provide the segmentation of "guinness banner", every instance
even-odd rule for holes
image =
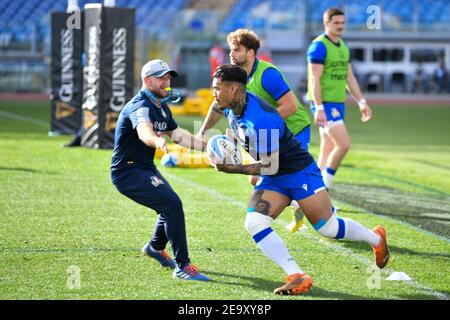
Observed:
[[[135,29],[135,10],[127,8],[104,7],[99,4],[90,4],[85,7],[84,43],[86,58],[86,62],[83,74],[84,78],[83,109],[83,132],[81,142],[82,146],[94,148],[112,148],[114,143],[114,133],[118,115],[125,105],[134,95],[134,51]]]
[[[83,33],[81,27],[81,22],[78,28],[68,27],[67,22],[71,15],[64,12],[53,12],[51,16],[51,103],[51,132],[54,134],[74,134],[79,130],[81,123],[82,85],[82,42]]]

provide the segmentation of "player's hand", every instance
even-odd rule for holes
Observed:
[[[162,137],[158,137],[155,144],[157,148],[158,148],[162,149],[164,153],[168,153],[168,149],[167,148],[165,139]]]
[[[372,111],[370,107],[367,103],[365,103],[360,105],[360,111],[362,115],[361,120],[363,122],[368,122],[372,117]]]
[[[227,137],[229,139],[235,143],[236,144],[238,143],[238,139],[236,137],[234,133],[230,128],[226,128],[226,132],[225,134]]]
[[[223,164],[218,163],[215,165],[215,169],[220,172],[223,172],[225,167],[225,165]]]
[[[326,125],[327,121],[326,115],[324,110],[316,110],[315,113],[314,118],[315,124],[319,125],[317,126],[323,127]]]
[[[205,139],[204,138],[204,134],[200,131],[196,133],[195,136],[197,138],[201,140]]]
[[[162,132],[157,131],[156,134],[159,138],[156,141],[156,148],[161,148],[166,155],[168,153],[168,149],[166,145],[166,142],[164,138],[164,133]]]
[[[213,166],[216,170],[217,168],[218,160],[214,154],[215,153],[210,152],[208,154],[207,152],[207,157],[211,166]]]

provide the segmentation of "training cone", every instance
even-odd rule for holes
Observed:
[[[394,272],[385,280],[394,281],[410,281],[412,280],[406,273],[402,272]]]

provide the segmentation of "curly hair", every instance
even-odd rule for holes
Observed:
[[[247,29],[243,29],[241,28],[229,33],[227,37],[227,42],[230,44],[236,45],[240,46],[241,45],[247,48],[248,49],[253,49],[255,53],[255,55],[260,47],[260,38],[252,31]]]
[[[247,75],[246,71],[242,68],[236,65],[230,64],[222,64],[217,67],[213,76],[215,78],[220,78],[222,81],[227,82],[236,82],[244,86],[245,88],[247,81]]]

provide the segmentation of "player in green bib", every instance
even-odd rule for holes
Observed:
[[[276,109],[284,120],[289,129],[300,143],[303,149],[309,151],[310,135],[310,121],[307,113],[282,73],[275,65],[257,58],[257,53],[261,43],[260,39],[253,31],[246,29],[239,29],[227,35],[227,40],[230,50],[230,57],[231,63],[239,66],[246,70],[248,75],[247,90],[263,99]],[[202,135],[219,121],[221,115],[217,110],[217,102],[213,102],[200,130],[198,135]],[[296,232],[304,225],[303,218],[303,214],[297,203],[293,201],[294,213],[294,220],[287,228],[292,232]],[[250,181],[254,186],[259,178],[255,176],[250,176]]]
[[[330,188],[332,180],[341,162],[350,148],[350,138],[344,122],[345,110],[346,88],[358,104],[362,116],[361,121],[366,122],[372,118],[372,111],[363,96],[357,81],[353,73],[350,61],[350,50],[341,38],[345,25],[345,15],[340,9],[330,8],[323,14],[323,20],[325,32],[313,40],[308,50],[307,56],[308,60],[308,99],[312,102],[311,109],[314,115],[314,121],[319,126],[320,138],[320,153],[317,161],[322,173],[326,187]]]

